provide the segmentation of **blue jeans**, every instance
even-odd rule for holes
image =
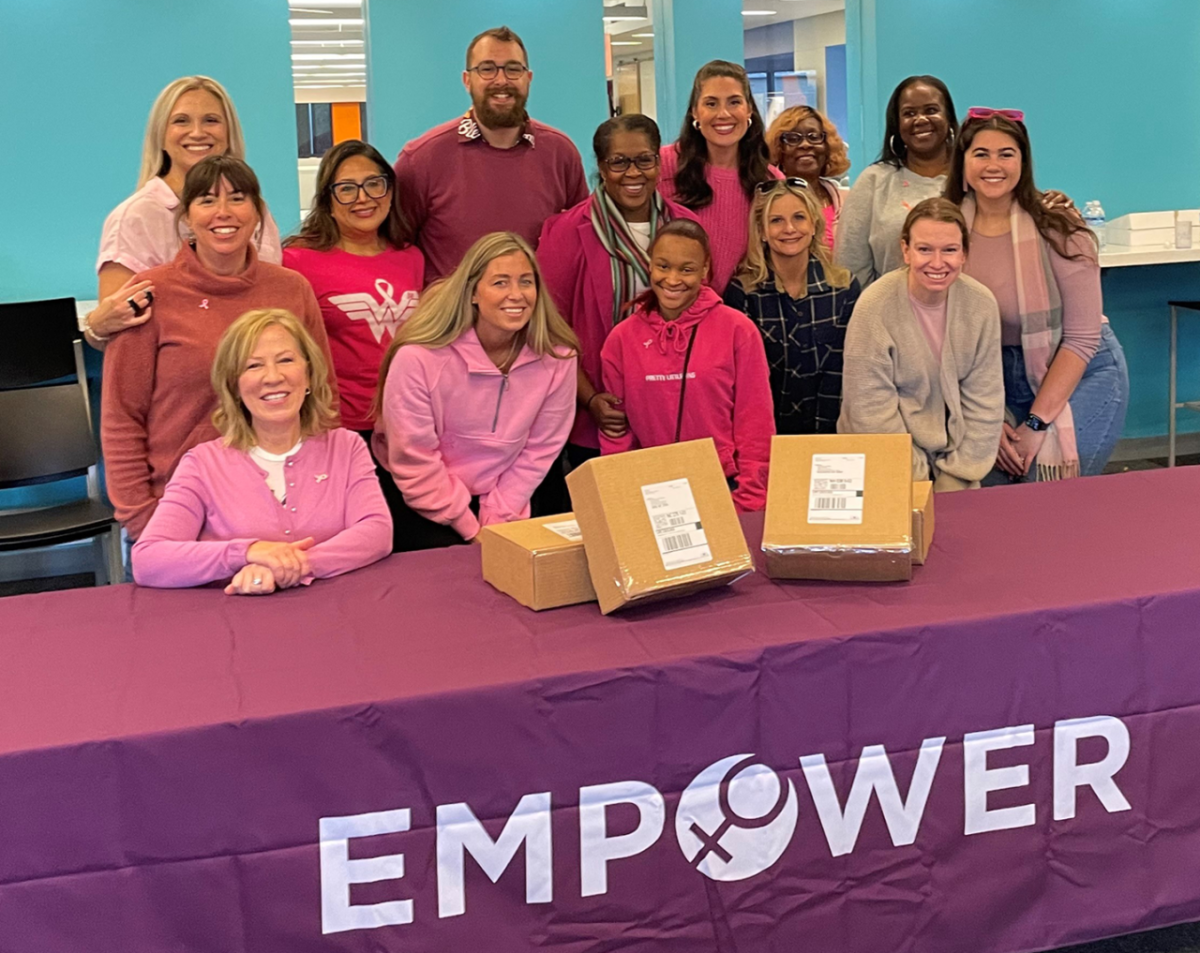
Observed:
[[[1081,476],[1099,475],[1103,472],[1123,429],[1129,398],[1129,378],[1123,350],[1109,324],[1105,322],[1101,327],[1101,342],[1069,401],[1073,416]],[[1018,346],[1003,346],[1002,354],[1006,405],[1019,424],[1029,415],[1035,396],[1027,378],[1022,348]],[[982,482],[984,486],[1036,481],[1036,464],[1025,477],[1017,479],[995,467]]]

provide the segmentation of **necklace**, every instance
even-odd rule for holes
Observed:
[[[512,363],[514,362],[518,352],[521,341],[520,334],[515,334],[513,340],[513,342],[505,359],[497,365],[502,374],[507,374],[511,368]]]

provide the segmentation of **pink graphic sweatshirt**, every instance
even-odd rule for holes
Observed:
[[[716,292],[705,286],[694,304],[676,319],[667,322],[658,311],[641,308],[610,332],[602,351],[604,389],[622,399],[630,428],[620,440],[599,435],[603,454],[709,437],[713,438],[726,476],[738,481],[732,498],[740,511],[762,510],[765,503],[771,437],[774,433],[773,405],[768,366],[761,334],[749,317],[723,304]],[[688,366],[681,425],[676,439],[685,361]]]

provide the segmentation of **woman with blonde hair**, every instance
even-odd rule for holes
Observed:
[[[778,115],[766,132],[766,140],[772,162],[785,176],[805,179],[811,190],[810,195],[819,203],[825,220],[824,242],[832,249],[843,197],[837,179],[851,168],[847,147],[834,124],[818,110],[806,105],[787,108]]]
[[[242,130],[233,102],[221,84],[206,76],[184,76],[167,85],[155,99],[146,125],[137,190],[114,209],[105,220],[96,267],[99,279],[98,305],[85,319],[85,338],[95,347],[102,350],[111,336],[150,319],[154,292],[153,283],[134,279],[135,274],[171,262],[188,232],[182,226],[177,212],[187,172],[205,157],[227,155],[244,161],[245,148]],[[257,252],[263,261],[279,265],[282,257],[278,228],[265,207],[256,239]]]
[[[381,559],[391,551],[391,521],[366,443],[356,433],[338,427],[327,362],[321,348],[299,320],[287,310],[270,308],[248,311],[230,325],[220,340],[210,375],[218,406],[211,419],[221,437],[196,446],[183,457],[148,525],[134,548],[134,578],[140,585],[176,588],[229,579],[227,594],[261,595],[354,570]]]
[[[725,303],[747,314],[761,331],[769,364],[777,434],[835,433],[840,408],[843,341],[860,290],[857,280],[845,269],[835,265],[824,234],[827,220],[821,209],[816,189],[804,178],[789,177],[785,180],[763,182],[757,190],[749,221],[749,241],[746,256],[725,294]]]
[[[376,425],[372,450],[391,476],[383,484],[394,521],[394,552],[433,548],[473,540],[482,526],[529,517],[530,499],[562,452],[574,420],[578,342],[545,291],[532,249],[518,234],[497,231],[477,240],[451,275],[426,290],[414,315],[402,325],[383,359],[374,410]]]

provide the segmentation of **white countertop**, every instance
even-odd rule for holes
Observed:
[[[1200,246],[1189,249],[1180,249],[1161,247],[1134,247],[1108,244],[1100,255],[1100,266],[1104,268],[1150,265],[1173,263],[1200,262]]]

